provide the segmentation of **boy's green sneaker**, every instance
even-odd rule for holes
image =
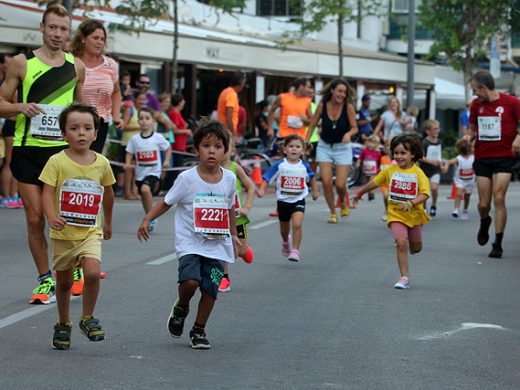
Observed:
[[[102,341],[105,337],[105,333],[99,323],[99,320],[91,316],[87,316],[80,320],[79,324],[80,328],[90,341]]]
[[[51,275],[41,280],[39,286],[33,290],[33,294],[30,299],[30,304],[49,304],[55,302],[56,299],[55,294],[55,282]]]
[[[67,323],[57,323],[54,327],[54,332],[52,345],[53,349],[60,350],[68,350],[70,347],[71,341],[71,335],[72,323],[71,322]]]

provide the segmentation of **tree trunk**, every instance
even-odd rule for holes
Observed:
[[[178,62],[177,58],[178,46],[178,5],[177,0],[172,0],[173,6],[173,23],[174,27],[173,42],[172,64],[171,75],[171,89],[172,93],[177,93],[177,72]]]
[[[338,47],[339,67],[339,71],[338,73],[339,77],[343,77],[343,49],[342,44],[343,30],[344,16],[340,14],[338,14],[338,29],[337,27],[338,35],[338,41],[337,39]]]

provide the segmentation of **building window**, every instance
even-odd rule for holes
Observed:
[[[392,12],[395,13],[408,13],[409,5],[409,1],[407,0],[393,0],[392,3]],[[421,1],[421,0],[415,0],[415,6],[416,14]]]
[[[257,0],[257,16],[288,16],[288,17],[301,15],[301,1],[287,0]]]

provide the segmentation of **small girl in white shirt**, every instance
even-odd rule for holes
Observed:
[[[452,215],[455,219],[459,217],[459,211],[461,200],[464,199],[464,209],[460,217],[462,221],[468,219],[468,209],[470,201],[470,197],[476,182],[473,168],[474,156],[472,153],[472,146],[468,141],[461,139],[456,142],[456,147],[459,153],[456,157],[446,162],[442,169],[444,174],[446,173],[450,165],[456,165],[456,168],[454,178],[454,183],[457,189],[457,194],[455,198],[455,206]]]
[[[277,186],[277,209],[280,226],[280,232],[283,240],[282,247],[282,253],[290,261],[299,262],[299,249],[302,238],[302,229],[305,207],[305,198],[309,192],[307,181],[310,185],[312,190],[312,196],[313,200],[317,200],[319,196],[319,189],[313,172],[309,164],[301,159],[305,149],[305,142],[300,136],[293,134],[284,138],[283,143],[283,149],[286,157],[270,167],[263,175],[263,181],[257,194],[262,197],[269,184],[276,180]],[[293,234],[291,247],[290,237],[291,225]]]

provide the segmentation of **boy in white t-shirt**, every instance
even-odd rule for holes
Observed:
[[[197,289],[202,290],[194,325],[190,333],[191,346],[195,349],[209,349],[210,345],[206,337],[205,327],[217,297],[218,288],[224,273],[224,262],[233,263],[240,244],[237,234],[234,207],[236,187],[236,179],[234,174],[220,166],[229,147],[229,132],[218,122],[209,120],[202,123],[193,136],[194,146],[200,159],[199,165],[181,173],[163,200],[156,204],[143,220],[138,230],[138,240],[149,240],[150,222],[164,214],[176,203],[175,222],[175,247],[179,265],[179,297],[174,304],[168,319],[168,329],[173,337],[180,337],[183,332],[184,322],[189,312],[189,304]]]
[[[153,109],[146,107],[141,107],[138,113],[138,122],[141,129],[140,133],[135,135],[130,139],[126,148],[125,166],[125,170],[133,169],[132,161],[135,157],[136,162],[135,169],[135,182],[140,195],[145,213],[148,213],[152,209],[153,203],[153,196],[159,191],[159,183],[161,175],[161,167],[169,168],[170,164],[170,160],[171,150],[169,142],[160,134],[154,132],[155,119],[155,113]],[[161,164],[160,152],[165,151],[164,162]],[[156,221],[152,221],[151,226],[151,231],[153,231]]]

